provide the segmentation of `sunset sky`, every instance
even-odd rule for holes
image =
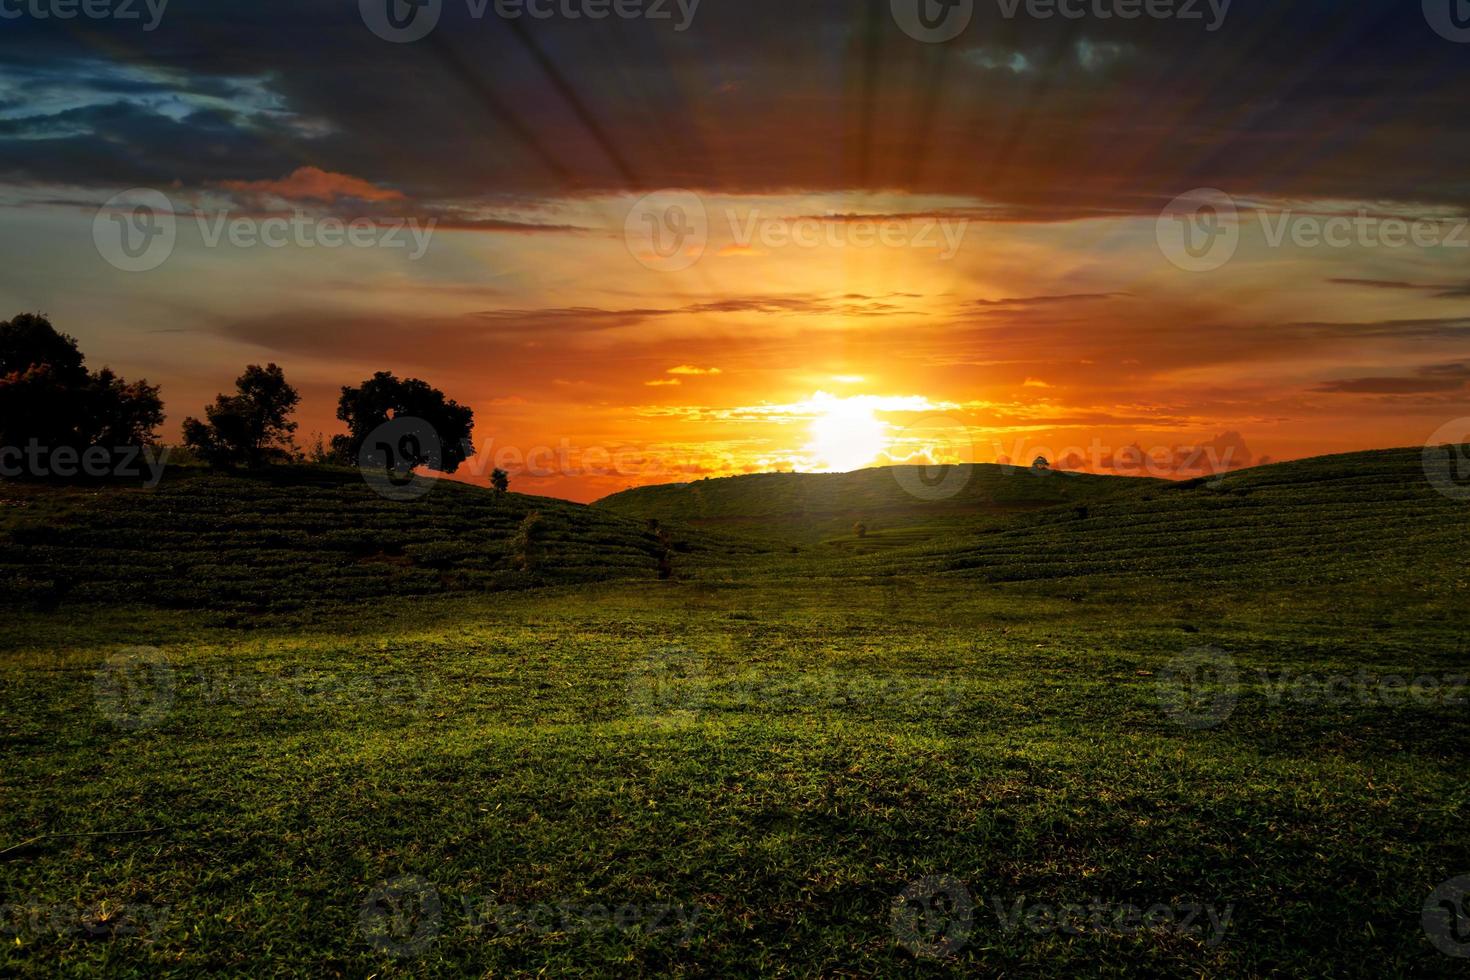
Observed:
[[[1209,455],[1231,466],[1362,448],[1417,445],[1470,408],[1469,124],[1464,120],[1470,46],[1441,36],[1417,1],[1235,2],[1216,31],[1198,20],[1006,17],[998,2],[978,2],[969,28],[947,44],[922,43],[901,31],[889,2],[702,0],[684,30],[678,3],[669,19],[505,19],[447,0],[436,30],[412,44],[379,39],[353,2],[170,3],[152,31],[128,20],[0,20],[0,316],[39,310],[79,340],[91,363],[163,385],[169,439],[248,363],[278,362],[302,391],[301,442],[337,432],[336,391],[381,369],[425,379],[475,410],[482,465],[506,462],[518,489],[587,501],[630,485],[772,469],[831,470],[902,461],[1049,458],[1081,469],[1126,469],[1131,446],[1153,453],[1155,471],[1191,475]],[[158,268],[130,273],[111,264],[93,239],[103,203],[137,188],[165,193],[178,215],[174,249]],[[424,244],[318,246],[210,243],[220,214],[253,221],[301,212],[307,225],[328,216],[434,229]],[[1162,210],[1200,187],[1222,190],[1237,206],[1238,249],[1220,267],[1194,272],[1172,259]],[[695,233],[661,257],[638,234],[673,202]],[[531,477],[515,461],[538,449],[546,475]],[[1326,242],[1311,235],[1334,216],[1353,218]]]

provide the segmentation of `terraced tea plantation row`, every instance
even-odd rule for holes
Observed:
[[[350,471],[292,467],[249,476],[212,476],[201,470],[173,469],[157,490],[60,488],[0,483],[0,603],[48,606],[61,602],[147,603],[184,608],[287,611],[328,603],[629,578],[656,578],[664,545],[638,521],[560,501],[491,492],[443,480],[419,500],[385,500]],[[530,572],[519,568],[511,545],[520,524],[532,510],[543,517],[539,560]],[[675,535],[674,564],[705,562],[713,555],[701,538]]]
[[[1426,479],[1419,451],[1402,450],[1322,458],[1243,471],[1220,480],[1138,488],[1110,500],[1093,503],[1083,512],[1059,509],[1024,517],[965,539],[927,547],[921,565],[990,582],[1086,581],[1088,585],[1150,581],[1204,586],[1229,584],[1253,588],[1373,581],[1377,590],[1467,588],[1462,564],[1470,543],[1470,525],[1465,504],[1438,493]],[[878,560],[912,571],[914,553],[896,552]]]
[[[599,500],[594,507],[631,517],[673,520],[790,543],[808,544],[849,533],[854,522],[888,530],[923,527],[937,521],[974,525],[998,522],[1027,511],[1067,504],[1086,504],[1145,486],[1163,486],[1162,481],[1101,476],[1006,466],[978,464],[941,467],[906,466],[864,470],[843,474],[765,474],[633,489]]]

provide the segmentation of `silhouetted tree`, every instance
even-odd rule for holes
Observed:
[[[290,419],[300,401],[299,392],[286,382],[283,371],[273,363],[265,367],[250,365],[236,381],[237,395],[220,395],[205,411],[207,422],[187,417],[183,427],[185,445],[212,466],[228,468],[238,465],[257,467],[271,461],[290,460],[298,455],[293,439],[298,424]]]
[[[153,445],[156,431],[165,418],[159,388],[144,381],[128,382],[105,367],[97,373],[89,372],[75,339],[58,332],[44,315],[22,314],[0,324],[0,446],[24,446],[33,441],[46,448],[103,446],[110,447]]]
[[[492,471],[491,482],[492,487],[496,493],[501,494],[508,492],[509,484],[509,474],[503,469],[497,468]]]
[[[347,465],[351,462],[343,456],[334,445],[329,445],[325,440],[322,434],[318,433],[314,438],[313,442],[306,452],[306,458],[309,462],[319,465],[342,466]]]
[[[1037,470],[1046,470],[1050,468],[1050,463],[1045,456],[1037,456],[1033,462],[1032,467]]]
[[[473,423],[473,410],[447,398],[443,392],[418,379],[399,379],[389,372],[379,372],[357,387],[343,387],[336,416],[348,426],[349,435],[335,437],[333,443],[348,459],[357,460],[368,437],[391,419],[414,419],[425,423],[437,436],[439,446],[413,445],[416,440],[404,440],[397,448],[401,458],[386,460],[389,466],[405,470],[425,465],[445,473],[453,473],[475,451],[469,441]]]

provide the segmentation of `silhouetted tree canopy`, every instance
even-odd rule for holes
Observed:
[[[298,424],[290,419],[300,401],[299,391],[286,382],[282,369],[273,363],[265,367],[250,365],[236,381],[237,394],[230,396],[222,394],[205,411],[207,422],[188,417],[183,426],[185,444],[212,466],[229,467],[240,465],[255,467],[274,461],[289,461],[298,455],[292,438]]]
[[[497,467],[492,473],[491,484],[494,490],[498,493],[507,493],[509,486],[509,476],[508,472]]]
[[[128,382],[105,367],[97,373],[88,372],[75,338],[59,333],[44,315],[22,314],[0,324],[0,446],[23,446],[34,441],[47,448],[101,446],[114,447],[151,445],[165,417],[158,387],[144,381]]]
[[[343,387],[336,416],[347,425],[350,435],[334,437],[334,445],[349,459],[358,459],[365,442],[376,429],[395,419],[413,419],[426,424],[437,435],[439,446],[415,445],[415,440],[400,440],[395,448],[403,452],[417,453],[416,457],[387,461],[406,469],[422,466],[453,474],[474,451],[470,438],[474,418],[473,410],[447,398],[443,392],[418,379],[399,379],[389,372],[379,372],[358,387]]]

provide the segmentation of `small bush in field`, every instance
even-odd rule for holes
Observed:
[[[532,511],[524,518],[511,542],[511,553],[518,569],[529,572],[538,569],[544,556],[545,523],[539,511]]]
[[[862,522],[856,522],[853,526],[853,533],[860,539],[865,538],[868,533],[868,526]]]

